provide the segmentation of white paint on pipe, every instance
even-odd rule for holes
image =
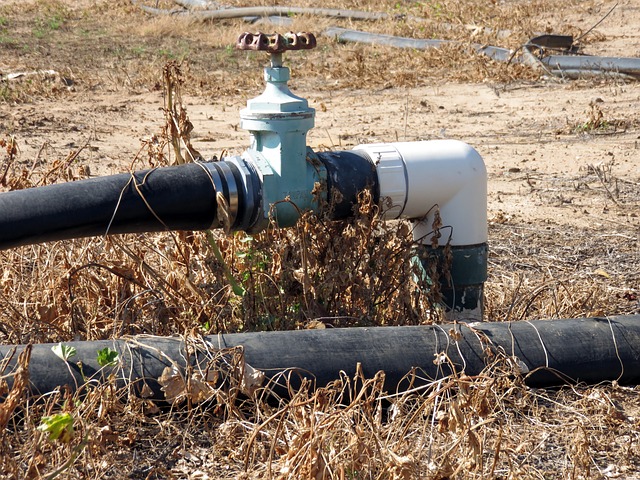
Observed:
[[[360,145],[353,149],[367,153],[376,166],[380,188],[381,206],[386,219],[406,218],[415,220],[414,238],[422,243],[430,244],[433,234],[434,213],[438,207],[442,221],[440,245],[444,245],[451,239],[450,245],[475,245],[487,242],[487,176],[485,164],[478,152],[466,143],[455,140],[435,140],[429,141]]]

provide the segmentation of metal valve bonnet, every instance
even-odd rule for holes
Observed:
[[[290,78],[290,69],[282,65],[282,55],[284,51],[310,49],[316,47],[316,39],[312,33],[295,33],[266,35],[262,33],[244,33],[238,38],[237,49],[263,51],[270,53],[270,65],[264,69],[265,89],[263,93],[247,102],[247,107],[240,112],[240,127],[249,131],[251,136],[250,148],[244,153],[243,158],[254,166],[262,183],[262,198],[263,218],[259,220],[256,229],[263,228],[271,215],[279,226],[292,226],[299,216],[299,211],[314,207],[312,192],[315,182],[319,180],[318,173],[310,172],[307,158],[312,152],[306,147],[306,133],[314,126],[315,110],[309,107],[306,99],[294,95],[289,89],[287,83]]]

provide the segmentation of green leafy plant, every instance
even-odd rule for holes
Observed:
[[[40,431],[48,433],[48,438],[51,442],[57,440],[64,443],[70,442],[74,436],[73,422],[74,422],[73,416],[70,413],[66,412],[64,413],[60,413],[49,416],[43,416],[40,424],[37,429]]]
[[[238,242],[244,247],[244,250],[238,251],[235,256],[243,261],[245,268],[243,272],[243,281],[247,282],[254,272],[265,272],[268,270],[270,262],[269,255],[269,251],[255,247],[255,238],[250,235],[246,235],[239,238]]]
[[[119,359],[118,352],[109,348],[110,347],[105,347],[97,352],[97,363],[102,367],[110,366],[114,366],[118,363]]]
[[[51,349],[55,355],[61,359],[66,362],[77,354],[77,349],[74,347],[60,343],[59,344],[52,346]]]

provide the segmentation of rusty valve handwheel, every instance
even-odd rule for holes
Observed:
[[[313,49],[316,45],[316,39],[314,34],[306,32],[295,33],[290,32],[283,35],[279,34],[250,33],[246,32],[239,36],[236,47],[242,50],[252,50],[265,51],[269,53],[281,53],[288,50],[294,50]]]

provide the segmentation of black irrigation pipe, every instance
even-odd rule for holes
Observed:
[[[532,66],[539,66],[555,76],[574,78],[582,76],[619,76],[629,79],[640,79],[640,58],[630,57],[605,57],[586,55],[550,55],[540,58],[531,53],[528,44],[524,47],[528,55],[516,56],[511,50],[499,47],[477,44],[470,45],[477,52],[498,61],[517,63],[527,63]],[[407,48],[423,50],[430,48],[440,48],[445,45],[462,44],[459,42],[436,39],[417,39],[392,36],[336,27],[331,27],[324,31],[323,35],[334,38],[340,42],[352,42],[383,45],[398,48]]]
[[[49,241],[119,233],[133,233],[172,230],[204,230],[217,225],[217,210],[216,193],[210,170],[203,164],[192,163],[183,165],[57,184],[2,193],[0,197],[0,250],[23,245]]]
[[[440,48],[445,45],[460,45],[460,42],[450,40],[434,39],[419,39],[371,33],[362,31],[337,27],[330,27],[323,32],[324,36],[331,37],[340,42],[351,42],[371,44],[376,44],[398,48],[404,48],[422,50],[430,48]],[[478,44],[471,45],[476,51],[496,60],[502,61],[506,61],[512,56],[512,52],[508,49],[497,47]]]
[[[538,60],[555,74],[568,76],[572,72],[582,72],[593,75],[598,72],[602,75],[612,74],[611,75],[619,74],[626,75],[630,77],[640,78],[640,58],[626,57],[607,57],[584,55],[549,55]]]
[[[341,371],[353,377],[359,364],[365,377],[372,377],[379,371],[385,371],[385,388],[391,393],[419,386],[452,373],[451,367],[472,376],[479,374],[494,357],[488,352],[502,351],[517,365],[527,384],[532,387],[546,387],[575,382],[594,384],[615,380],[623,384],[638,384],[640,380],[640,315],[594,318],[442,325],[332,329],[246,333],[210,336],[194,340],[191,344],[208,342],[208,351],[243,346],[245,361],[271,378],[291,370],[295,372],[292,378],[306,377],[313,380],[316,387],[323,386],[339,377]],[[188,363],[184,342],[178,338],[144,336],[125,339],[66,343],[77,349],[77,355],[69,360],[67,365],[53,353],[51,344],[33,345],[30,366],[31,390],[33,394],[44,394],[64,385],[74,388],[90,376],[97,380],[114,372],[121,386],[130,384],[139,394],[143,388],[154,398],[162,400],[164,396],[157,381],[167,366],[176,366],[183,371],[187,364],[206,369],[206,355],[192,356]],[[7,366],[2,374],[11,384],[11,371],[15,368],[18,355],[26,346],[6,346],[0,346],[0,359],[4,358]],[[106,347],[119,352],[120,366],[101,370],[97,362],[97,351]],[[412,385],[404,375],[417,368],[419,376]]]

